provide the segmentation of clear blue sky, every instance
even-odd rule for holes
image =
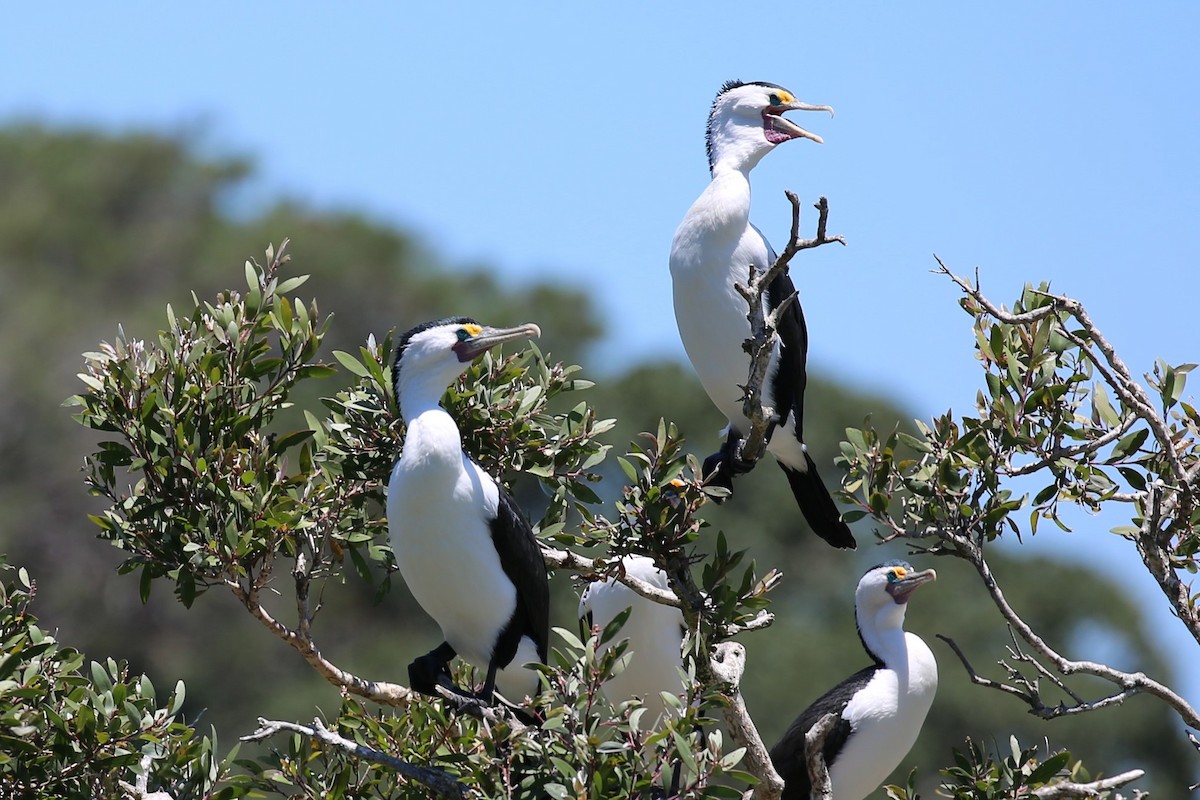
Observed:
[[[592,368],[612,368],[618,359],[682,354],[671,311],[667,253],[674,226],[707,181],[702,132],[711,97],[726,78],[782,83],[805,101],[835,106],[838,116],[804,115],[803,124],[826,138],[824,146],[801,140],[779,147],[754,172],[755,221],[778,244],[786,234],[790,212],[782,190],[831,198],[831,228],[851,243],[800,255],[793,267],[812,335],[811,356],[816,369],[905,402],[922,418],[951,407],[969,412],[981,377],[973,359],[972,335],[951,283],[930,273],[936,252],[960,275],[978,269],[992,298],[1010,304],[1024,283],[1050,279],[1056,289],[1081,299],[1136,373],[1147,371],[1158,356],[1174,363],[1200,360],[1200,162],[1194,150],[1200,126],[1200,3],[1160,3],[682,4],[336,4],[157,3],[10,5],[0,32],[0,121],[26,117],[128,128],[180,129],[204,120],[207,148],[254,155],[262,166],[262,197],[284,191],[319,205],[353,207],[414,229],[449,259],[491,264],[512,280],[551,275],[592,288],[611,334]],[[1070,542],[1114,571],[1126,546],[1086,520]],[[1135,584],[1162,639],[1182,654],[1196,646],[1164,612],[1153,584]],[[1200,676],[1193,660],[1185,688],[1200,703]]]

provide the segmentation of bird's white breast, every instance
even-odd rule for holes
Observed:
[[[400,572],[416,600],[441,627],[445,640],[464,658],[486,669],[494,642],[511,617],[516,605],[516,590],[504,572],[491,538],[488,520],[496,516],[498,489],[494,481],[458,450],[454,461],[439,458],[433,439],[447,432],[437,429],[445,421],[422,417],[410,424],[404,450],[391,475],[388,494],[388,515],[391,541]]]
[[[739,294],[734,284],[748,285],[750,264],[762,271],[770,267],[774,256],[764,236],[749,221],[749,182],[741,172],[732,170],[718,174],[689,210],[677,230],[672,244],[670,264],[676,320],[683,345],[704,389],[718,409],[739,432],[747,431],[747,421],[742,411],[742,388],[747,382],[750,358],[741,347],[752,331],[747,318],[748,302]],[[804,464],[794,435],[775,436],[771,443],[773,452],[781,447],[795,449],[796,453],[777,452],[789,464]],[[763,386],[765,402],[771,406],[770,385]],[[777,346],[767,373],[772,373],[778,354]],[[794,422],[789,419],[785,428],[790,431]]]
[[[905,632],[907,661],[897,669],[884,668],[877,671],[869,684],[854,697],[843,711],[843,717],[851,723],[853,732],[829,771],[835,800],[861,800],[874,791],[903,760],[914,743],[932,703],[937,687],[937,666],[932,653],[919,636]]]
[[[632,606],[632,611],[616,640],[627,638],[629,642],[624,670],[613,676],[604,686],[606,697],[615,705],[634,697],[640,697],[647,709],[648,721],[657,718],[666,708],[661,696],[662,692],[681,694],[684,690],[680,672],[683,618],[678,609],[643,598],[618,581],[591,583],[581,601],[581,611],[590,610],[595,624],[603,628],[619,613]],[[629,571],[659,588],[669,590],[669,584],[660,570],[653,569],[643,572]]]

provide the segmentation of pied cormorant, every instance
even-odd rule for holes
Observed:
[[[681,673],[682,659],[682,643],[686,630],[680,609],[645,598],[614,578],[590,582],[580,598],[579,615],[589,627],[597,626],[602,630],[622,611],[630,608],[630,615],[614,641],[610,641],[598,651],[598,655],[622,639],[629,639],[624,669],[609,679],[603,686],[606,698],[615,705],[635,697],[640,698],[647,710],[646,719],[653,721],[667,709],[662,694],[682,695],[686,690]],[[630,555],[621,559],[621,568],[625,574],[641,580],[659,589],[671,591],[666,574],[648,557]]]
[[[855,614],[860,640],[874,663],[844,680],[803,711],[771,751],[772,762],[785,783],[784,800],[809,800],[810,787],[804,738],[809,729],[829,712],[838,718],[822,749],[831,780],[833,800],[861,800],[874,791],[901,762],[916,740],[936,693],[938,679],[937,664],[929,648],[917,635],[903,631],[907,600],[918,587],[937,578],[933,569],[917,572],[906,562],[892,561],[869,569],[860,580],[855,595]]]
[[[486,672],[485,683],[476,697],[491,704],[494,690],[513,702],[538,693],[538,674],[523,665],[547,661],[549,605],[548,577],[542,553],[528,521],[507,492],[463,451],[457,424],[438,402],[447,389],[479,355],[505,341],[541,335],[534,323],[506,329],[483,327],[470,318],[459,317],[424,323],[403,334],[398,344],[393,367],[395,397],[406,428],[402,452],[392,471],[388,488],[387,512],[391,543],[401,575],[418,603],[439,624],[445,642],[409,665],[409,681],[416,691],[434,695],[436,683],[449,684],[448,662],[457,654]]]
[[[741,399],[751,363],[742,346],[751,335],[746,301],[734,288],[748,283],[750,264],[765,272],[777,257],[764,235],[750,222],[751,190],[749,173],[762,157],[780,143],[799,138],[823,141],[783,116],[788,110],[833,110],[800,102],[790,91],[774,84],[729,82],[722,87],[712,106],[707,125],[707,148],[712,181],[687,212],[674,235],[670,255],[675,314],[682,342],[707,394],[730,423],[721,453],[705,461],[705,473],[715,483],[731,488],[733,475],[750,469],[739,457],[741,437],[748,429]],[[777,414],[767,445],[787,476],[791,490],[809,526],[834,547],[855,548],[855,543],[803,442],[803,407],[806,382],[807,329],[799,301],[792,303],[778,322],[776,340],[763,389],[763,401]],[[794,285],[785,271],[770,285],[765,299],[768,313],[794,293]]]

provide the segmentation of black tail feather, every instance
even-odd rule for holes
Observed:
[[[839,511],[832,497],[819,476],[816,465],[812,458],[805,451],[806,467],[803,471],[792,468],[779,462],[788,479],[793,494],[802,513],[810,527],[823,539],[832,546],[847,549],[856,549],[856,543],[852,533],[846,523],[841,520]]]

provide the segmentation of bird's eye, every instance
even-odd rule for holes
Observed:
[[[889,583],[899,580],[905,577],[907,571],[902,567],[894,567],[888,574],[888,579]]]
[[[466,328],[460,328],[457,332],[457,337],[460,342],[470,339],[472,335],[471,331]]]
[[[772,106],[776,106],[781,105],[781,101],[779,95],[775,93],[771,93],[769,97],[770,103]]]

